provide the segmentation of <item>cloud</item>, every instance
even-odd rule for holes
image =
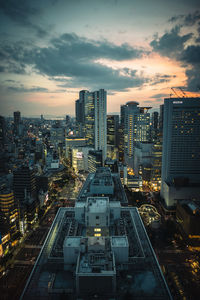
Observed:
[[[7,83],[7,82],[12,84],[14,85],[7,86],[6,90],[9,91],[17,93],[63,93],[68,92],[64,89],[62,89],[50,90],[46,88],[38,86],[35,86],[27,87],[22,84],[21,85],[18,81],[12,80],[6,80],[3,82]]]
[[[156,94],[150,97],[151,98],[161,99],[162,98],[169,97],[169,94],[163,93],[159,93],[157,94]]]
[[[185,15],[180,15],[172,17],[169,21],[177,24],[170,31],[166,33],[159,37],[157,36],[152,40],[150,44],[153,50],[161,55],[174,59],[180,62],[182,66],[186,68],[185,73],[187,78],[186,82],[187,86],[186,88],[190,91],[198,91],[200,84],[200,74],[199,76],[200,65],[200,12],[196,10],[196,12]],[[182,31],[183,33],[185,29],[192,31],[186,34],[181,34]]]
[[[200,21],[200,13],[198,10],[192,13],[190,13],[186,15],[181,14],[179,15],[174,16],[168,20],[170,21],[168,22],[176,23],[174,22],[181,24],[181,26],[192,26],[198,22]]]
[[[200,45],[191,45],[189,46],[183,51],[181,56],[180,59],[184,62],[191,64],[199,64],[200,62]]]
[[[197,66],[186,70],[186,75],[188,79],[187,80],[187,84],[189,88],[190,91],[199,92],[200,92],[200,65]]]
[[[60,81],[59,87],[83,87],[90,88],[103,87],[115,91],[125,91],[133,87],[140,87],[150,80],[141,74],[138,74],[137,71],[127,68],[116,69],[102,64],[98,61],[103,58],[120,61],[132,59],[141,57],[145,52],[144,50],[134,48],[127,44],[123,44],[119,46],[111,43],[105,40],[101,41],[95,41],[80,37],[74,34],[67,33],[55,39],[52,39],[50,46],[41,48],[28,44],[19,42],[14,44],[3,43],[0,49],[0,56],[7,71],[12,73],[26,72],[27,67],[34,69],[38,73],[45,75],[59,82]]]
[[[21,85],[17,87],[15,86],[11,86],[7,87],[7,90],[12,92],[23,93],[44,93],[49,92],[48,89],[42,87],[34,86],[30,88],[23,87],[25,86],[21,84]]]
[[[181,36],[180,33],[180,26],[175,26],[177,27],[172,28],[170,32],[166,32],[165,34],[158,38],[153,39],[150,44],[155,52],[157,52],[161,54],[162,55],[167,56],[172,58],[176,58],[180,56],[184,48],[184,44],[189,40],[190,40],[193,35],[192,33],[186,34]]]
[[[31,21],[31,17],[35,17],[39,15],[41,11],[39,7],[34,6],[31,4],[35,3],[34,1],[18,0],[7,0],[3,1],[4,0],[0,1],[0,11],[5,15],[11,20],[17,24],[23,27],[25,27],[33,30],[36,32],[37,36],[42,38],[48,34],[48,31],[44,28],[37,24],[33,24],[35,23]]]
[[[159,84],[161,83],[170,82],[174,77],[175,79],[176,75],[172,75],[160,74],[158,73],[154,75],[150,80],[150,84],[153,85]]]
[[[73,33],[66,33],[57,38],[51,39],[52,46],[60,52],[64,53],[64,55],[76,57],[80,59],[86,58],[91,60],[101,58],[105,58],[120,61],[132,59],[136,58],[140,58],[144,53],[148,53],[144,49],[132,48],[129,44],[125,43],[119,46],[111,43],[106,40],[97,41],[84,38],[77,35]]]

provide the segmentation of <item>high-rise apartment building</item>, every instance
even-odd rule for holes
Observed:
[[[107,153],[107,122],[106,118],[107,112],[107,94],[105,90],[101,89],[98,91],[90,92],[86,90],[80,91],[79,98],[76,102],[76,120],[79,125],[81,133],[85,136],[88,147],[92,147],[96,150],[103,150],[103,159],[105,160]]]
[[[195,199],[200,198],[200,122],[200,98],[166,98],[164,101],[164,115],[163,138],[162,169],[161,196],[164,198],[166,207],[175,206],[178,199]]]

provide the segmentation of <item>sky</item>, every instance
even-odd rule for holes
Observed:
[[[175,93],[182,95],[181,89],[196,94],[200,89],[200,19],[199,0],[65,0],[0,0],[0,114],[4,116],[12,116],[13,111],[19,110],[23,116],[53,115],[58,116],[75,113],[75,102],[79,97],[79,91],[83,89],[94,91],[102,88],[107,91],[107,113],[120,112],[120,106],[129,101],[138,101],[141,106],[151,106],[156,110],[163,102],[164,97],[169,97],[173,92],[170,88],[177,88]]]

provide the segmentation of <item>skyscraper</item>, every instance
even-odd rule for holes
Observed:
[[[161,195],[164,199],[167,207],[174,206],[177,200],[182,199],[200,198],[200,129],[200,98],[166,98],[164,101],[164,115],[163,138],[162,169]]]
[[[134,162],[133,163],[134,156],[135,146],[137,142],[149,142],[150,134],[150,115],[148,112],[149,107],[138,107],[139,103],[134,101],[130,101],[129,103],[128,101],[121,111],[123,114],[122,113],[121,119],[122,125],[124,122],[123,128],[124,126],[124,150],[125,162],[126,162],[128,166],[133,168]]]
[[[103,156],[103,162],[106,158],[107,152],[107,95],[106,90],[105,92],[103,88],[98,91],[96,91],[92,93],[94,101],[95,122],[95,150],[102,150]]]
[[[107,151],[107,123],[106,119],[107,111],[107,94],[103,88],[98,91],[90,92],[86,90],[80,91],[78,100],[76,100],[76,121],[80,124],[82,128],[82,132],[86,139],[87,145],[94,148],[96,150],[103,150],[103,160],[105,160]]]

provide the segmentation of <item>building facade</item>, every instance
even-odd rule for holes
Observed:
[[[198,200],[200,191],[198,188],[200,185],[200,122],[200,98],[168,98],[164,100],[164,117],[163,140],[162,163],[162,172],[161,195],[164,198],[166,207],[174,206],[176,205],[176,201],[182,199],[187,196],[197,198]],[[183,187],[185,191],[183,193]]]

